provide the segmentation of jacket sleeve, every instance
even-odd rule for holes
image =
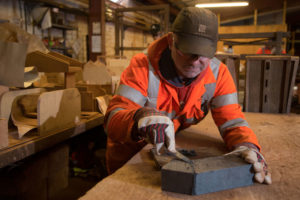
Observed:
[[[241,110],[241,108],[238,102],[238,97],[236,87],[229,71],[225,65],[222,62],[220,65],[217,81],[215,93],[211,103],[211,109],[213,118],[219,130],[221,135],[229,149],[233,149],[235,145],[243,143],[251,143],[255,145],[260,149],[256,136],[249,126]]]
[[[136,111],[144,105],[146,101],[148,84],[148,61],[146,55],[141,53],[142,54],[138,54],[132,58],[130,64],[124,71],[121,76],[120,85],[116,94],[112,99],[108,107],[107,112],[105,116],[104,123],[105,130],[108,136],[111,140],[121,142],[119,143],[128,142],[134,142],[131,137],[131,133],[134,122],[133,117]]]

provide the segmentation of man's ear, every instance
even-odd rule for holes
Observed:
[[[170,31],[170,35],[169,33],[167,37],[168,43],[168,45],[170,49],[171,49],[171,48],[173,44],[173,34],[175,33],[171,32]]]

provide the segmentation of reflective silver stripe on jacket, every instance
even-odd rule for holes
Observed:
[[[213,97],[215,90],[216,86],[216,82],[214,83],[205,84],[204,86],[206,90],[206,91],[202,97],[202,102],[206,102],[204,101],[210,102]],[[215,79],[217,80],[219,71],[219,66],[221,62],[216,58],[214,57],[210,62],[210,67],[213,73]]]
[[[143,107],[145,104],[147,100],[147,99],[143,94],[142,96],[141,92],[129,86],[122,84],[121,84],[118,89],[116,93],[116,94],[124,97],[138,104]]]
[[[219,68],[221,61],[219,60],[215,57],[213,57],[210,62],[210,66],[214,76],[217,81],[219,70]]]
[[[236,119],[230,120],[226,122],[220,126],[219,125],[219,130],[222,137],[223,137],[223,135],[227,129],[237,127],[241,127],[246,126],[244,127],[249,127],[248,123],[243,119],[242,118],[238,118]]]
[[[124,108],[115,108],[115,109],[111,111],[108,117],[106,124],[105,132],[108,133],[107,130],[108,125],[107,127],[108,123],[109,124],[112,117],[119,111],[124,110]]]
[[[206,90],[202,97],[202,103],[206,101],[209,102],[210,102],[214,94],[216,86],[216,83],[212,83],[208,84],[205,84],[204,86]]]
[[[169,117],[170,119],[174,119],[176,115],[176,113],[177,112],[173,111],[170,113],[169,113],[165,111],[158,111],[165,115]]]
[[[151,107],[156,109],[157,105],[157,100],[159,87],[160,81],[159,77],[155,74],[155,71],[150,61],[148,61],[149,65],[148,82],[148,90],[147,88],[148,95],[147,100],[145,105],[148,107]]]
[[[196,124],[202,119],[192,118],[187,118],[186,120],[185,118],[185,123],[192,124]]]
[[[215,97],[212,101],[211,104],[212,109],[227,105],[234,104],[238,104],[238,99],[236,91],[235,93],[228,94]]]

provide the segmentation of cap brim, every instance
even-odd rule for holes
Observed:
[[[203,56],[210,58],[214,57],[216,50],[216,42],[213,41],[207,38],[193,35],[180,34],[176,33],[177,37],[177,41],[176,42],[178,49],[184,53],[195,54]]]

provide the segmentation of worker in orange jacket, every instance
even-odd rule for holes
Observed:
[[[207,114],[210,108],[214,120],[219,129],[221,135],[229,149],[234,153],[242,155],[247,161],[253,163],[256,172],[255,179],[259,182],[271,183],[271,177],[267,170],[266,162],[260,152],[260,147],[256,137],[246,121],[238,103],[236,87],[226,66],[214,57],[216,51],[218,34],[218,24],[216,15],[207,9],[192,7],[187,7],[180,12],[173,24],[172,31],[152,43],[145,53],[140,53],[134,56],[129,65],[122,74],[118,91],[111,101],[105,116],[105,129],[108,135],[106,159],[108,172],[112,173],[119,168],[135,154],[148,142],[153,143],[158,153],[164,145],[171,152],[176,152],[175,145],[175,132],[186,128],[201,121]]]
[[[257,54],[274,54],[275,52],[275,48],[273,44],[272,46],[272,40],[268,40],[267,44],[263,47],[259,48],[256,53]],[[286,54],[286,51],[284,50],[281,51],[282,54]]]

